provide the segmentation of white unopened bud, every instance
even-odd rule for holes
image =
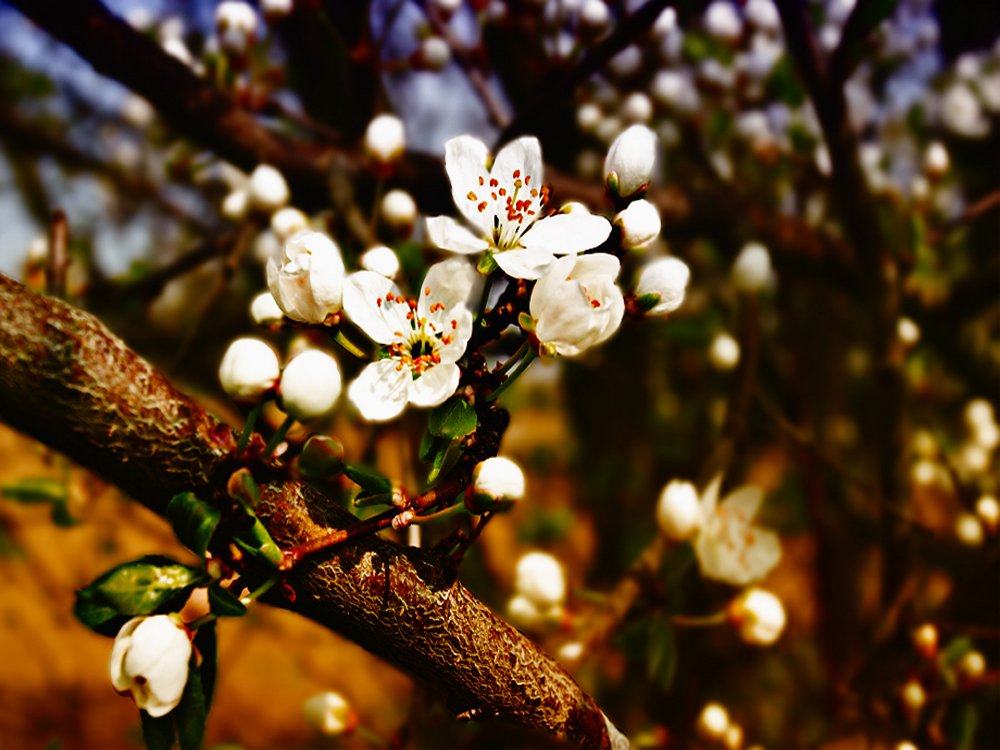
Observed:
[[[221,208],[222,215],[233,221],[239,221],[245,217],[249,209],[249,197],[248,192],[244,189],[236,189],[227,194],[222,203]]]
[[[727,709],[718,703],[712,702],[705,705],[698,717],[696,727],[698,734],[710,741],[720,741],[731,724]]]
[[[993,408],[990,402],[982,398],[977,398],[969,401],[965,406],[963,412],[963,416],[967,426],[974,430],[977,427],[984,424],[991,424],[995,422],[995,416]]]
[[[395,279],[400,270],[400,264],[397,254],[390,248],[383,245],[378,245],[370,248],[364,252],[360,258],[360,264],[362,269],[375,272],[390,279]]]
[[[657,521],[662,532],[668,539],[675,541],[690,539],[699,530],[701,523],[701,512],[698,491],[689,481],[673,480],[666,485],[660,495],[656,511]]]
[[[621,111],[622,116],[625,121],[631,123],[647,123],[652,118],[653,112],[653,106],[649,97],[645,94],[641,92],[633,92],[626,99],[622,106]]]
[[[611,19],[610,11],[604,0],[585,0],[580,12],[580,19],[583,24],[592,28],[599,29],[606,27]]]
[[[294,8],[294,0],[261,0],[260,6],[262,11],[266,18],[273,21],[284,17],[290,14]]]
[[[650,181],[655,161],[656,143],[656,134],[646,126],[637,124],[628,128],[617,137],[609,149],[604,166],[604,178],[610,189],[618,195],[625,198],[632,196],[645,189]]]
[[[659,236],[661,229],[661,222],[659,212],[649,200],[641,199],[631,202],[628,206],[615,217],[614,224],[620,227],[622,232],[622,246],[628,249],[645,248]]]
[[[354,731],[358,724],[358,716],[345,697],[338,692],[328,691],[311,696],[303,705],[303,713],[308,724],[323,735],[330,736],[348,735]]]
[[[769,251],[762,243],[752,242],[744,246],[734,262],[732,270],[732,276],[734,284],[739,290],[749,293],[760,293],[773,288],[775,284],[775,276],[771,264]]]
[[[396,116],[389,114],[381,114],[372,119],[365,132],[364,143],[365,150],[372,159],[382,164],[391,164],[397,160],[403,155],[406,146],[405,133],[403,122]]]
[[[944,176],[950,169],[950,158],[947,149],[943,143],[937,141],[931,143],[927,148],[924,155],[924,168],[928,175],[932,178],[938,179]]]
[[[727,612],[730,621],[736,628],[743,640],[750,644],[766,646],[775,642],[780,636],[786,624],[786,615],[781,600],[770,592],[759,588],[752,587],[747,589],[729,605]]]
[[[192,647],[189,633],[180,620],[170,614],[132,618],[122,626],[115,638],[111,653],[109,668],[112,685],[117,692],[131,695],[137,706],[151,717],[158,718],[172,711],[180,702],[187,680]]]
[[[937,655],[939,639],[937,629],[933,624],[925,623],[912,632],[911,637],[914,647],[924,658],[930,659]]]
[[[955,524],[955,534],[959,542],[967,546],[973,547],[981,545],[984,539],[984,534],[982,525],[977,516],[963,511],[957,518]]]
[[[220,43],[223,49],[233,52],[242,53],[254,42],[257,26],[257,16],[252,6],[240,0],[224,0],[216,7],[215,21]]]
[[[283,242],[298,233],[309,229],[309,218],[301,211],[293,207],[286,207],[280,209],[272,214],[270,222],[270,228],[279,241]]]
[[[298,354],[287,364],[281,376],[280,387],[281,402],[283,411],[299,420],[305,421],[323,416],[332,410],[342,390],[342,379],[338,363],[333,357],[319,350],[311,349]]]
[[[249,177],[248,192],[251,204],[256,208],[264,212],[272,212],[282,207],[288,202],[289,196],[288,186],[284,178],[279,171],[270,165],[262,164],[255,168]]]
[[[257,401],[273,388],[280,374],[280,367],[277,355],[270,345],[257,338],[245,337],[233,341],[225,352],[219,370],[219,378],[224,391],[234,400],[248,402]]]
[[[476,465],[472,475],[473,485],[473,493],[480,499],[491,503],[502,502],[511,502],[521,500],[525,493],[525,477],[520,467],[512,460],[497,456],[485,460]]]
[[[709,349],[709,361],[717,370],[725,372],[734,369],[738,364],[740,356],[740,348],[738,342],[729,333],[721,332],[714,337]]]
[[[381,214],[386,223],[395,230],[403,234],[408,234],[412,229],[418,214],[417,204],[409,193],[400,189],[393,189],[386,193],[381,204]]]
[[[637,45],[630,45],[613,56],[608,63],[608,69],[615,75],[622,78],[630,76],[638,72],[642,65],[642,51]]]
[[[919,342],[921,333],[919,326],[911,319],[906,317],[901,317],[897,322],[897,335],[900,341],[907,346],[912,346]]]
[[[744,732],[742,727],[738,724],[731,722],[723,736],[722,743],[726,750],[739,750],[743,749]]]
[[[922,685],[918,680],[911,678],[903,686],[900,693],[900,697],[904,707],[909,713],[916,714],[922,709],[926,702],[926,693]]]
[[[655,99],[665,106],[673,108],[682,114],[690,114],[698,110],[700,106],[700,97],[690,73],[686,70],[662,69],[654,77],[651,84],[651,91]]]
[[[714,0],[705,11],[704,20],[705,28],[708,34],[718,39],[730,41],[738,39],[742,32],[742,21],[735,7],[727,0]]]
[[[528,631],[539,631],[559,623],[563,613],[562,603],[550,606],[540,606],[524,595],[516,594],[509,601],[507,607],[507,615],[510,622],[520,629]]]
[[[590,102],[579,105],[576,114],[577,125],[583,133],[594,134],[601,123],[603,118],[603,114],[600,107],[596,103]]]
[[[781,25],[780,16],[773,0],[748,0],[745,6],[745,14],[747,19],[750,23],[763,31],[774,33],[781,31]]]
[[[284,243],[280,264],[276,259],[270,258],[266,267],[268,287],[278,304],[287,316],[299,322],[322,324],[330,315],[341,311],[345,269],[339,248],[333,240],[321,232],[305,231],[294,235]]]
[[[566,598],[566,582],[562,565],[552,555],[537,551],[525,554],[519,560],[516,567],[515,586],[516,593],[526,598],[539,609],[545,609],[561,605]]]
[[[265,326],[277,324],[282,321],[284,314],[271,293],[266,291],[255,296],[250,305],[250,314],[251,318],[255,324]]]
[[[634,293],[643,309],[650,315],[664,315],[677,309],[683,301],[690,274],[688,267],[683,261],[673,257],[657,258],[648,263],[641,269]]]
[[[985,674],[987,665],[983,654],[977,650],[972,649],[966,652],[957,664],[957,670],[966,680],[977,681]]]
[[[976,513],[981,522],[991,533],[995,533],[1000,525],[1000,504],[994,495],[983,495],[978,500],[975,507]]]
[[[447,66],[451,58],[451,51],[447,41],[439,36],[429,36],[423,40],[420,49],[420,60],[424,67],[431,70],[440,70]]]

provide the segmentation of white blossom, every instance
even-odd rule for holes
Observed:
[[[270,226],[272,233],[282,242],[301,232],[309,229],[309,219],[302,211],[293,207],[284,207],[274,212],[271,217]]]
[[[948,151],[944,144],[939,141],[934,141],[928,145],[924,153],[924,168],[928,175],[933,178],[941,178],[950,170],[950,159]]]
[[[674,311],[682,304],[690,275],[689,267],[682,261],[673,257],[661,257],[653,260],[644,265],[641,269],[634,293],[641,303],[646,297],[652,305],[645,312],[650,315],[663,315]]]
[[[268,19],[275,19],[282,18],[290,14],[294,8],[294,0],[261,0],[261,10]]]
[[[546,274],[536,284],[530,299],[529,308],[542,353],[573,357],[605,341],[617,331],[624,315],[624,299],[620,289],[614,283],[620,268],[620,263],[616,257],[602,252],[594,255],[564,256],[553,263]]]
[[[957,517],[955,523],[955,533],[956,537],[961,544],[972,547],[980,546],[984,540],[984,532],[982,524],[977,516],[968,512],[962,512]]]
[[[722,479],[721,475],[712,480],[701,499],[702,528],[695,542],[695,551],[704,577],[736,585],[747,585],[760,580],[777,564],[781,556],[780,540],[776,533],[753,524],[764,498],[762,489],[746,485],[732,492],[720,502],[718,496]]]
[[[250,305],[250,316],[254,323],[258,325],[270,325],[280,323],[284,314],[272,295],[268,290],[255,296]]]
[[[395,279],[400,270],[400,263],[397,255],[392,249],[384,245],[377,245],[369,248],[362,254],[359,260],[362,269],[380,274],[390,279]]]
[[[739,290],[749,293],[760,293],[773,288],[775,284],[775,275],[771,265],[770,254],[767,247],[757,241],[745,244],[733,264],[732,273],[734,284]]]
[[[985,674],[987,666],[985,658],[980,651],[973,649],[966,652],[957,665],[958,672],[965,678],[972,681],[977,681]]]
[[[738,39],[742,32],[742,21],[734,5],[727,0],[715,0],[707,8],[704,15],[704,25],[708,34],[716,38],[728,41]]]
[[[604,166],[605,181],[622,197],[627,198],[644,190],[649,183],[655,162],[656,150],[656,134],[644,125],[637,124],[629,127],[618,136],[609,149]]]
[[[412,196],[403,189],[394,189],[387,192],[382,200],[380,208],[382,218],[390,227],[403,234],[408,234],[415,222],[418,214],[418,208]]]
[[[434,70],[440,70],[447,66],[451,59],[451,50],[447,41],[439,36],[429,36],[423,40],[420,49],[420,60],[427,69]]]
[[[288,186],[282,174],[272,166],[266,164],[262,164],[257,166],[251,174],[247,185],[247,189],[250,202],[255,208],[264,212],[272,212],[282,207],[289,201],[289,191]]]
[[[235,400],[252,402],[258,400],[275,386],[280,373],[280,367],[277,355],[270,345],[258,338],[244,337],[233,341],[226,350],[219,368],[219,378],[224,391]]]
[[[745,14],[748,21],[753,25],[764,31],[772,33],[776,33],[781,31],[781,23],[780,16],[773,0],[748,0],[745,6]]]
[[[740,346],[736,339],[727,332],[718,332],[709,346],[708,356],[711,364],[715,369],[724,372],[730,371],[738,365],[740,357]]]
[[[546,552],[534,551],[523,555],[517,562],[515,577],[515,590],[517,594],[524,597],[541,610],[562,605],[566,597],[566,582],[563,567],[556,558]]]
[[[223,200],[221,206],[221,211],[224,216],[232,221],[241,221],[250,210],[248,190],[240,188],[232,191],[227,194]]]
[[[404,152],[406,147],[405,132],[403,122],[396,116],[389,114],[381,114],[372,119],[367,127],[364,138],[364,146],[367,153],[375,160],[383,164],[391,164],[400,158]]]
[[[244,52],[253,43],[257,27],[257,16],[252,6],[241,0],[224,0],[216,7],[215,21],[220,43],[223,49],[238,53]]]
[[[656,516],[661,532],[671,541],[681,541],[692,538],[701,526],[701,508],[696,488],[689,481],[673,480],[664,487],[660,495],[656,510]]]
[[[593,28],[602,28],[606,27],[611,19],[610,11],[604,0],[585,0],[580,11],[580,19],[582,23]]]
[[[180,702],[187,680],[192,647],[189,633],[174,615],[157,615],[133,618],[124,624],[115,638],[111,653],[109,668],[112,685],[117,692],[131,695],[137,706],[153,718],[164,716],[175,708]]]
[[[659,236],[661,229],[661,221],[659,212],[650,201],[643,199],[633,201],[622,211],[615,216],[614,224],[620,227],[622,232],[622,246],[629,249],[645,248]]]
[[[717,741],[721,739],[730,725],[730,718],[727,710],[719,703],[712,702],[705,705],[698,717],[696,727],[699,734],[708,740]]]
[[[615,75],[622,78],[625,78],[638,72],[642,65],[642,52],[640,48],[634,44],[626,47],[612,57],[608,64],[608,69]]]
[[[996,532],[1000,523],[1000,503],[994,495],[983,495],[977,501],[975,508],[976,514],[983,525],[991,532]]]
[[[415,300],[407,300],[397,286],[384,276],[370,271],[360,271],[348,277],[345,289],[344,308],[350,319],[374,341],[387,347],[385,357],[367,365],[349,388],[348,397],[364,418],[373,421],[384,421],[396,417],[408,403],[420,407],[438,406],[454,393],[460,377],[457,361],[463,355],[472,331],[472,314],[466,305],[478,277],[469,264],[457,258],[433,265],[429,270]]]
[[[282,409],[291,416],[303,421],[317,418],[331,412],[342,390],[342,378],[337,360],[326,353],[316,349],[307,349],[294,357],[286,366],[282,373],[279,387]]]
[[[587,213],[558,214],[541,219],[548,193],[542,184],[543,168],[540,144],[536,138],[524,137],[507,144],[497,154],[491,169],[487,170],[488,152],[484,143],[469,136],[460,136],[446,142],[445,166],[450,179],[453,199],[459,210],[476,231],[472,232],[450,217],[432,217],[427,219],[428,236],[433,244],[443,249],[462,254],[492,253],[497,265],[513,278],[539,279],[557,255],[582,252],[601,244],[610,235],[611,227],[607,219]]]
[[[267,266],[268,287],[278,305],[290,319],[305,323],[323,323],[329,315],[341,310],[345,269],[340,250],[336,243],[322,232],[306,231],[295,235],[285,242],[280,266],[273,258],[269,260]]]
[[[730,603],[727,612],[730,620],[736,628],[743,640],[750,644],[764,646],[771,645],[779,638],[786,624],[786,614],[781,600],[769,591],[755,587],[749,587]]]
[[[498,456],[489,458],[477,464],[473,471],[473,491],[477,496],[481,496],[491,502],[506,502],[522,500],[525,493],[525,478],[523,472],[518,464],[507,458]]]
[[[978,99],[966,84],[959,82],[954,82],[946,90],[941,98],[940,109],[943,122],[947,128],[957,135],[969,138],[976,139],[985,137],[990,132],[990,124],[983,112]]]
[[[576,113],[576,118],[577,124],[582,132],[591,134],[595,133],[602,120],[603,115],[600,106],[592,102],[586,102],[579,106]]]
[[[325,736],[339,736],[348,734],[354,730],[358,723],[358,718],[350,704],[342,694],[332,691],[326,691],[309,697],[303,705],[303,713],[308,724]]]
[[[632,92],[625,100],[621,108],[622,115],[625,121],[631,123],[646,123],[652,118],[653,112],[653,106],[651,101],[645,93],[641,92]]]
[[[690,114],[696,112],[701,106],[700,97],[689,70],[680,70],[664,69],[657,72],[651,83],[651,91],[655,99],[664,106],[671,107],[681,114]]]

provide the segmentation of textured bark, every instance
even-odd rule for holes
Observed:
[[[104,328],[94,317],[0,276],[0,419],[101,474],[151,509],[161,514],[168,500],[179,491],[193,491],[205,499],[221,496],[235,464],[230,457],[235,444],[232,430],[206,413],[197,403],[175,390],[169,381]],[[381,657],[416,676],[444,697],[451,709],[475,718],[494,718],[528,727],[584,748],[608,748],[623,742],[594,703],[559,665],[440,570],[425,553],[371,537],[335,549],[331,558],[303,563],[287,576],[294,598],[273,594],[268,603],[297,612],[349,637]],[[331,528],[346,528],[357,520],[313,488],[298,482],[272,479],[263,483],[259,516],[280,545],[289,546],[311,539]]]

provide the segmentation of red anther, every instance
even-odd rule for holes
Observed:
[[[479,212],[484,212],[487,206],[487,201],[486,203],[485,201],[480,203],[477,207],[477,208]]]
[[[490,187],[493,188],[497,187],[499,183],[498,182],[495,178],[491,178],[490,181]]]
[[[522,172],[518,169],[519,170],[514,170],[512,175],[515,180],[519,178],[521,173]]]
[[[477,197],[476,195],[473,191],[469,191],[467,194],[467,199],[471,201],[475,201],[479,199]]]
[[[378,297],[377,300],[377,305],[380,309],[382,305],[382,297]]]
[[[600,300],[592,299],[591,302],[592,307],[597,308],[601,306]]]

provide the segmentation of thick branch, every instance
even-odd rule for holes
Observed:
[[[189,490],[206,499],[221,497],[234,464],[230,457],[235,444],[231,428],[216,421],[110,333],[95,318],[54,299],[43,297],[0,275],[0,420],[63,452],[90,469],[98,471],[152,510],[161,513],[171,496]],[[369,537],[338,549],[332,558],[299,565],[287,578],[295,597],[272,596],[269,602],[310,618],[349,637],[391,663],[416,675],[441,694],[455,712],[515,723],[587,748],[609,748],[619,739],[595,704],[557,664],[445,574],[425,553]],[[292,546],[335,528],[346,528],[357,519],[308,485],[273,479],[262,483],[262,500],[257,512],[281,546]]]

